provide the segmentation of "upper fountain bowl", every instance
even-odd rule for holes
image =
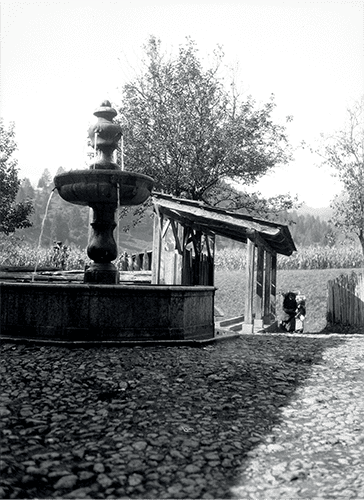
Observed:
[[[65,201],[75,204],[92,206],[103,204],[116,206],[133,205],[139,205],[149,198],[153,185],[153,179],[143,174],[121,170],[120,166],[114,162],[114,150],[118,147],[118,143],[122,136],[122,130],[119,124],[113,121],[117,113],[108,100],[104,100],[94,113],[98,121],[89,128],[89,138],[95,154],[94,160],[88,170],[74,170],[57,175],[54,179],[54,183],[60,195]]]
[[[54,183],[60,195],[64,200],[73,204],[88,206],[92,206],[94,204],[103,203],[123,206],[138,205],[147,200],[151,194],[153,186],[153,179],[146,175],[138,173],[118,170],[106,170],[97,169],[93,170],[74,170],[57,175],[54,179]]]

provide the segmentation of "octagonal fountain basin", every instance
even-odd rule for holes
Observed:
[[[99,344],[172,343],[204,341],[214,338],[214,298],[215,288],[210,286],[127,285],[117,285],[38,283],[0,282],[1,322],[1,338],[47,342],[81,343],[86,345]]]
[[[149,199],[153,185],[153,179],[146,175],[138,173],[118,170],[104,169],[95,169],[93,170],[74,170],[57,175],[54,179],[55,186],[63,199],[73,204],[89,206],[96,203],[103,203],[116,205],[138,205]]]

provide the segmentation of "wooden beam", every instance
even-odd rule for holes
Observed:
[[[165,224],[162,221],[161,227],[162,229],[161,234],[161,238],[164,238],[168,230],[171,223],[171,219],[166,219]]]
[[[191,230],[191,235],[192,241],[194,248],[196,257],[198,257],[200,255],[201,251],[201,240],[202,232],[198,231],[194,231],[192,227]]]
[[[209,239],[208,235],[204,233],[204,237],[206,245],[207,255],[208,253],[209,258],[212,258],[211,253]]]
[[[176,244],[176,248],[179,254],[182,255],[183,253],[183,252],[179,236],[178,231],[178,229],[174,220],[170,220],[171,225],[175,240]]]

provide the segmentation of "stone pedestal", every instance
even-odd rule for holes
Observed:
[[[119,273],[116,267],[111,263],[101,264],[103,263],[92,263],[89,268],[85,270],[84,277],[84,283],[95,284],[119,284]]]
[[[116,206],[113,204],[101,203],[92,205],[93,213],[93,221],[91,224],[92,230],[87,251],[88,256],[93,262],[89,268],[85,272],[84,283],[114,284],[118,284],[118,272],[116,268],[111,262],[117,258],[117,246],[113,234],[114,229],[117,225],[115,221],[115,214]]]

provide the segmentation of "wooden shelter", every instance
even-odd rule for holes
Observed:
[[[190,200],[175,198],[169,195],[154,193],[153,200],[155,216],[154,226],[152,270],[152,284],[186,285],[191,286],[195,285],[214,286],[214,266],[215,236],[218,235],[247,244],[246,290],[243,332],[254,332],[254,327],[260,328],[273,323],[276,317],[276,284],[277,254],[290,255],[296,250],[288,226],[265,220],[261,220],[254,217],[207,206],[203,203]]]

